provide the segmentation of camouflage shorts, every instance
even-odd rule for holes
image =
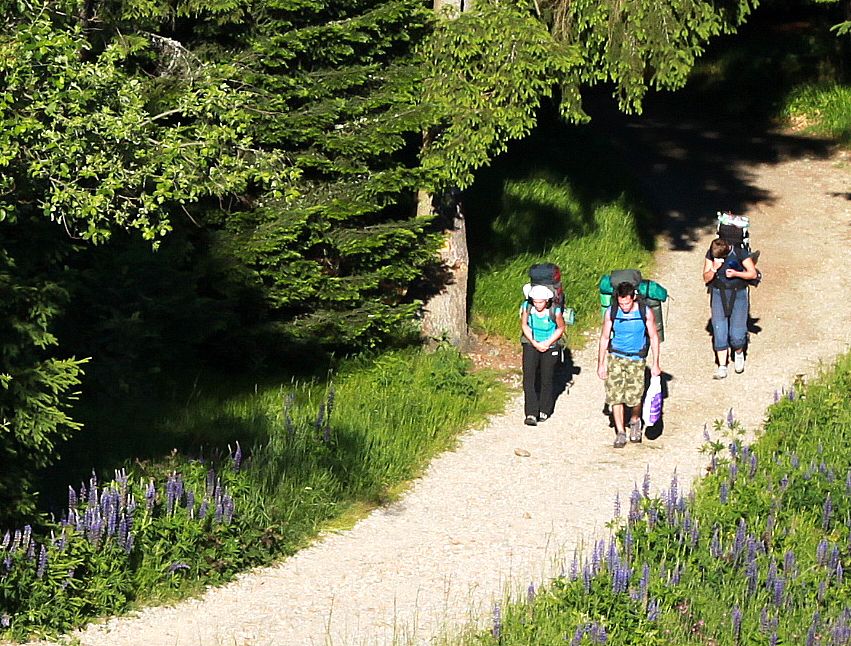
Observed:
[[[628,406],[636,406],[640,404],[643,396],[644,390],[645,366],[647,362],[643,359],[629,359],[609,354],[607,365],[607,378],[605,382],[606,403],[611,405],[624,403]]]

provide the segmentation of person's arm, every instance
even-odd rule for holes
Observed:
[[[705,258],[703,270],[703,282],[708,285],[715,277],[718,270],[723,264],[723,259],[717,258],[712,259],[710,258]]]
[[[652,309],[648,307],[646,310],[646,325],[653,359],[650,367],[651,375],[656,376],[661,375],[660,360],[660,341],[655,320],[655,315]]]
[[[725,271],[728,278],[738,278],[746,280],[751,280],[758,276],[755,264],[750,257],[740,261],[743,267],[743,271],[739,271],[729,268]]]
[[[612,324],[610,308],[606,308],[599,341],[598,353],[597,372],[599,378],[605,380],[607,376],[607,372],[606,359],[608,352],[609,341],[611,336]]]
[[[520,316],[521,324],[521,330],[523,335],[531,344],[535,344],[533,333],[528,323],[529,312],[530,308],[527,303],[521,306]]]

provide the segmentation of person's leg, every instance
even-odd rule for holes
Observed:
[[[536,390],[536,383],[537,373],[540,361],[540,354],[534,347],[529,344],[522,344],[522,348],[523,352],[522,357],[523,381],[524,395],[524,415],[527,417],[532,416],[536,418],[539,411],[539,399]]]
[[[713,288],[711,292],[711,318],[713,334],[713,348],[716,354],[716,358],[718,366],[714,377],[718,379],[726,377],[726,373],[728,360],[729,338],[729,320],[725,313],[724,308],[723,299],[719,289]]]
[[[606,403],[609,404],[615,426],[616,437],[614,443],[614,448],[622,448],[626,443],[624,402],[627,379],[629,360],[609,354],[607,368],[606,391]]]
[[[730,319],[730,325],[729,342],[734,354],[734,363],[736,372],[741,373],[744,369],[744,356],[743,352],[747,339],[747,320],[749,308],[749,296],[747,288],[737,292]]]
[[[553,383],[555,368],[559,361],[560,350],[556,349],[551,349],[544,353],[540,353],[540,409],[538,412],[548,417],[553,414],[554,406]]]
[[[624,412],[625,406],[621,403],[617,404],[610,404],[610,408],[615,426],[615,430],[616,434],[621,434],[625,433],[625,416]]]
[[[640,417],[642,400],[644,395],[646,360],[631,360],[626,365],[626,382],[624,391],[625,413],[629,412],[629,418],[625,425],[629,431],[629,439],[633,442],[640,442],[642,438],[642,430]]]

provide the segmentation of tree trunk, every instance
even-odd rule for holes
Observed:
[[[466,235],[466,225],[460,203],[452,198],[440,211],[439,217],[444,223],[444,243],[439,253],[442,281],[440,289],[424,306],[422,324],[422,334],[432,342],[445,340],[462,350],[466,348],[468,339],[467,316],[467,287],[469,267],[469,258]],[[418,196],[418,214],[422,215],[432,212],[432,202],[430,194],[421,190]]]
[[[444,228],[444,243],[439,253],[441,282],[438,292],[427,301],[423,309],[422,334],[432,342],[446,340],[460,349],[464,349],[468,341],[467,312],[467,289],[469,265],[469,257],[466,234],[466,225],[460,203],[452,196],[440,211],[439,216]],[[473,0],[432,0],[435,13],[447,6],[451,7],[458,13],[471,9]],[[433,211],[433,197],[428,191],[420,190],[417,201],[417,215],[430,215]]]

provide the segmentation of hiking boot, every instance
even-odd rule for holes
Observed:
[[[713,379],[719,380],[727,377],[727,366],[719,365],[716,370],[713,376]]]
[[[745,363],[744,353],[741,351],[734,353],[734,368],[736,373],[740,374],[744,371]]]
[[[537,424],[537,419],[532,415],[527,415],[525,419],[524,423],[529,426],[536,426]]]
[[[538,416],[537,421],[539,422],[543,422],[549,419],[549,415],[545,413],[540,413]]]
[[[618,432],[614,441],[613,446],[615,448],[622,448],[626,445],[627,441],[627,437],[625,432]]]
[[[641,443],[643,436],[641,425],[641,420],[639,419],[637,420],[630,420],[629,425],[629,441],[635,443]]]

